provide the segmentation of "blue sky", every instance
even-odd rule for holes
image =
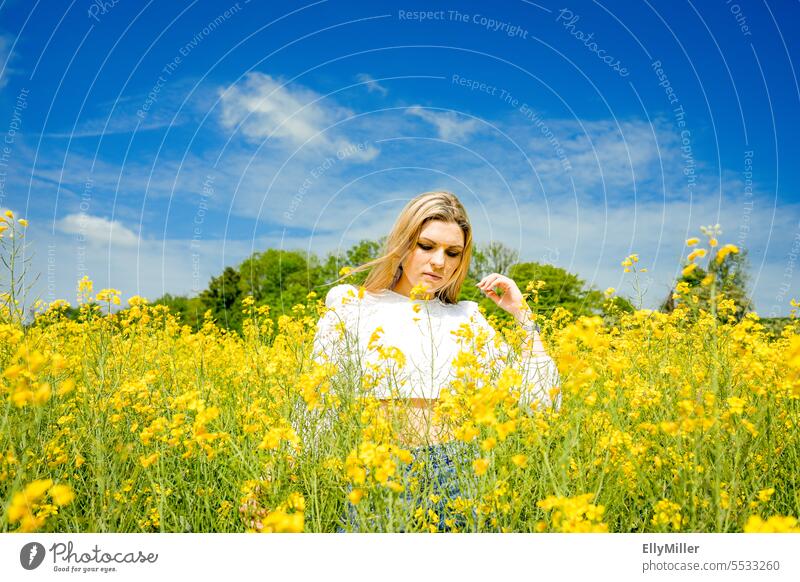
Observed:
[[[457,193],[468,209],[478,243],[499,240],[519,251],[522,259],[551,263],[575,272],[592,285],[632,293],[619,261],[634,251],[648,270],[645,306],[654,307],[666,294],[685,257],[684,241],[705,225],[721,223],[723,240],[749,248],[754,302],[761,316],[786,315],[797,292],[800,233],[796,131],[800,104],[797,71],[800,6],[794,2],[464,2],[148,2],[76,0],[72,2],[3,2],[0,6],[0,122],[6,149],[0,164],[0,205],[28,218],[34,269],[42,274],[35,291],[43,300],[75,299],[76,280],[88,274],[97,285],[154,298],[166,293],[195,294],[223,269],[268,246],[325,254],[386,233],[405,202],[421,191],[444,188]]]

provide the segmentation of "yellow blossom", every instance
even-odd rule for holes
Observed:
[[[147,456],[140,456],[140,464],[145,468],[150,466],[157,461],[159,455],[157,452],[151,454]]]
[[[757,498],[762,502],[768,502],[774,494],[775,490],[774,488],[768,488],[760,490],[757,494]]]
[[[472,463],[473,469],[476,475],[480,476],[484,475],[487,471],[490,463],[489,459],[481,458],[482,459],[477,459]]]
[[[527,465],[528,461],[528,457],[523,454],[517,454],[511,457],[512,463],[518,467],[523,468]]]
[[[744,527],[744,533],[800,533],[800,527],[796,518],[789,516],[770,516],[767,520],[763,520],[760,516],[754,515],[749,517]]]
[[[718,250],[715,261],[719,264],[730,254],[734,254],[739,253],[739,248],[735,245],[731,244],[727,244]]]
[[[702,248],[698,248],[694,250],[687,256],[687,260],[690,262],[694,261],[697,258],[701,258],[706,256],[707,250]]]
[[[70,487],[66,485],[57,484],[52,486],[49,491],[49,494],[54,503],[59,506],[64,506],[70,503],[75,497],[74,493]]]
[[[355,505],[359,503],[363,498],[366,492],[362,489],[358,488],[353,490],[348,494],[348,498],[351,503]]]

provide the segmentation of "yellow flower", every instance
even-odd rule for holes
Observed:
[[[693,272],[696,268],[697,267],[696,263],[691,263],[685,267],[682,271],[682,276],[687,276]]]
[[[363,498],[366,492],[362,489],[355,489],[349,493],[348,496],[349,501],[354,505],[358,504]]]
[[[679,423],[668,421],[663,421],[659,423],[659,427],[666,435],[674,436],[678,434],[680,427]]]
[[[7,509],[6,515],[9,523],[20,523],[19,531],[24,532],[32,532],[37,530],[45,524],[46,515],[34,514],[36,506],[40,499],[53,484],[52,479],[44,479],[34,481],[27,485],[23,491],[14,494]]]
[[[382,326],[378,326],[372,333],[368,342],[368,349],[374,349],[376,345],[379,341],[381,336],[384,332]]]
[[[147,299],[138,295],[136,295],[129,298],[128,303],[131,307],[134,307],[146,305],[149,301]]]
[[[339,273],[340,277],[343,277],[349,275],[352,270],[352,268],[348,266],[345,266],[340,269]]]
[[[608,531],[607,524],[602,522],[602,517],[605,511],[605,507],[591,503],[595,494],[589,493],[570,498],[559,496],[550,496],[537,502],[537,507],[551,513],[550,519],[552,531],[567,533],[604,533]],[[546,531],[548,525],[542,521],[536,524],[536,531]]]
[[[771,498],[775,491],[775,488],[767,488],[759,491],[757,495],[758,499],[763,502],[768,502]]]
[[[28,222],[26,219],[19,219],[18,221],[21,226],[26,227],[27,227],[29,223]]]
[[[771,516],[765,521],[759,516],[754,515],[749,517],[744,527],[744,533],[800,533],[800,527],[798,527],[798,522],[796,518],[788,516]]]
[[[503,442],[509,434],[513,433],[516,429],[516,421],[512,419],[512,420],[497,424],[495,428],[499,439]]]
[[[433,297],[427,290],[423,283],[419,283],[413,287],[410,292],[410,300],[420,299],[425,301],[429,300]]]
[[[739,248],[732,244],[726,244],[717,252],[716,261],[718,264],[722,262],[728,254],[734,254],[739,253]]]
[[[690,247],[697,245],[699,242],[699,238],[694,237],[686,240],[686,245]]]
[[[45,479],[41,480],[37,480],[29,484],[25,489],[25,494],[29,499],[33,499],[35,500],[39,498],[51,487],[53,483],[52,479]]]
[[[120,305],[120,298],[121,292],[116,289],[112,289],[103,289],[97,294],[96,299],[98,301],[112,303],[116,305]]]
[[[527,465],[528,459],[527,455],[522,454],[518,454],[511,457],[511,461],[518,467],[523,468]]]
[[[707,253],[706,249],[698,248],[693,251],[687,256],[687,260],[690,262],[694,261],[696,258],[700,258],[705,257]]]
[[[605,291],[604,293],[607,298],[611,297],[616,291],[616,289],[612,287],[608,287]]]
[[[494,437],[490,437],[482,441],[481,446],[482,449],[487,452],[492,450],[497,444],[497,439]]]
[[[718,246],[718,241],[717,239],[712,237],[709,241],[709,246],[714,247]]]
[[[395,493],[400,493],[404,491],[405,487],[401,484],[395,481],[389,481],[385,483],[385,486]]]
[[[75,497],[75,495],[69,486],[58,484],[50,488],[49,494],[54,503],[59,506],[63,506],[69,504]]]
[[[11,210],[7,210],[4,214],[7,218],[12,219],[14,218],[14,215],[12,211]]]
[[[481,458],[475,460],[472,465],[474,471],[477,476],[483,476],[487,471],[490,463],[489,459]]]
[[[158,458],[159,454],[157,452],[147,456],[140,456],[140,463],[145,469],[155,463]]]
[[[738,415],[743,413],[746,400],[739,397],[734,396],[726,399],[731,414],[735,414]]]
[[[667,499],[662,499],[654,506],[654,514],[651,520],[652,525],[659,527],[668,526],[674,531],[680,531],[683,525],[688,524],[688,517],[682,515],[681,510],[681,506]]]
[[[467,423],[456,429],[454,433],[457,438],[462,441],[466,442],[470,442],[478,436],[479,431],[475,425],[471,423]]]

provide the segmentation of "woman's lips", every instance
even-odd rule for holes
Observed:
[[[424,273],[424,276],[426,276],[434,280],[441,280],[442,277],[429,273]]]

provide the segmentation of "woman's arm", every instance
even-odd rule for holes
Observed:
[[[525,341],[522,350],[522,357],[527,358],[541,356],[548,356],[539,333],[540,329],[533,319],[533,314],[527,304],[523,304],[524,306],[514,315],[515,319],[525,332]]]
[[[522,395],[521,399],[530,403],[534,398],[546,406],[554,405],[558,407],[560,403],[559,395],[553,398],[550,390],[560,385],[560,377],[555,363],[548,354],[540,338],[538,325],[533,321],[533,314],[514,280],[499,274],[495,273],[483,278],[477,285],[480,289],[500,307],[513,316],[517,322],[527,333],[521,351],[521,371],[523,375],[523,382],[528,388]],[[503,291],[502,296],[495,292],[495,286]],[[478,314],[487,327],[491,328],[482,315]],[[494,333],[490,333],[490,338],[493,339]]]

